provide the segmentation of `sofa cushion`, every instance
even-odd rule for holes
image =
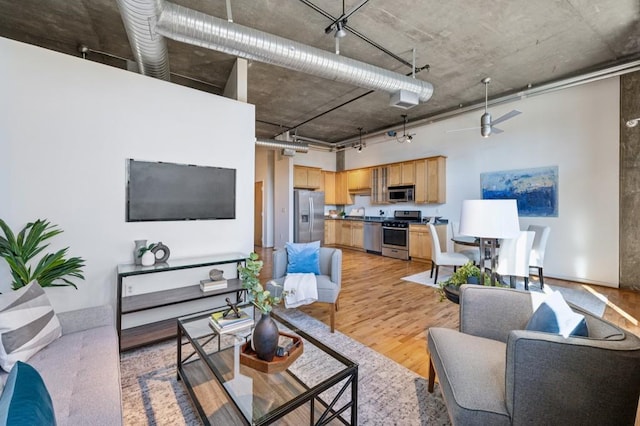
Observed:
[[[538,331],[559,334],[566,338],[571,335],[588,337],[588,330],[586,321],[584,316],[572,310],[564,299],[561,293],[557,291],[553,291],[536,310],[531,317],[525,328],[530,331]]]
[[[455,330],[442,328],[429,328],[428,344],[431,360],[436,370],[452,424],[465,424],[510,425],[510,419],[505,403],[505,359],[506,343],[461,333]]]
[[[9,374],[6,385],[0,398],[0,424],[5,425],[18,426],[23,425],[27,426],[36,425],[42,426],[51,425],[56,425],[56,421],[51,398],[41,377],[33,367],[23,362],[17,361]]]
[[[41,349],[61,336],[61,326],[45,293],[38,283],[35,281],[20,289],[0,295],[0,367],[9,372],[17,361],[26,361]]]
[[[286,247],[288,260],[287,269],[287,273],[313,273],[319,276],[320,272],[319,258],[320,248],[320,241],[317,241],[309,243],[286,243]]]

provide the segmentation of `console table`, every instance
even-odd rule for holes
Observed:
[[[128,296],[123,296],[123,278],[137,275],[152,274],[201,267],[235,263],[239,265],[246,261],[247,255],[240,253],[227,253],[216,255],[171,260],[167,262],[148,266],[143,266],[132,264],[121,264],[117,266],[117,310],[116,323],[119,340],[120,351],[167,339],[176,335],[177,329],[176,320],[178,316],[129,328],[122,329],[122,319],[123,315],[134,313],[216,296],[235,293],[237,302],[245,290],[239,279],[228,279],[228,288],[204,292],[200,288],[200,284]]]

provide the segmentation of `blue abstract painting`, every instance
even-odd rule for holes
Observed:
[[[480,174],[482,199],[516,199],[518,208],[519,216],[528,217],[558,217],[558,166],[484,173]]]

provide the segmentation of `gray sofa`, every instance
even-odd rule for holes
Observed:
[[[62,336],[37,353],[26,362],[31,365],[40,373],[51,396],[58,426],[71,425],[122,425],[122,410],[120,380],[120,364],[117,333],[115,329],[113,309],[109,306],[99,306],[57,314],[62,327]],[[2,372],[2,382],[6,381],[7,373]]]
[[[430,355],[429,390],[432,391],[436,373],[453,424],[468,425],[574,424],[578,425],[633,425],[640,394],[640,339],[618,327],[573,306],[572,309],[585,315],[590,337],[564,337],[555,334],[523,330],[536,307],[530,292],[504,288],[462,285],[460,301],[460,330],[430,328],[428,334],[428,347]]]

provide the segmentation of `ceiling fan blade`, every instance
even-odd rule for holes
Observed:
[[[521,112],[517,110],[513,110],[496,119],[491,122],[492,126],[496,124],[498,124],[516,116],[520,114],[521,114]]]
[[[475,127],[465,128],[457,129],[447,130],[446,133],[458,132],[463,131],[476,130],[480,128],[481,127],[477,126]]]
[[[505,132],[501,129],[493,126],[491,127],[492,131],[492,134],[499,134]]]

